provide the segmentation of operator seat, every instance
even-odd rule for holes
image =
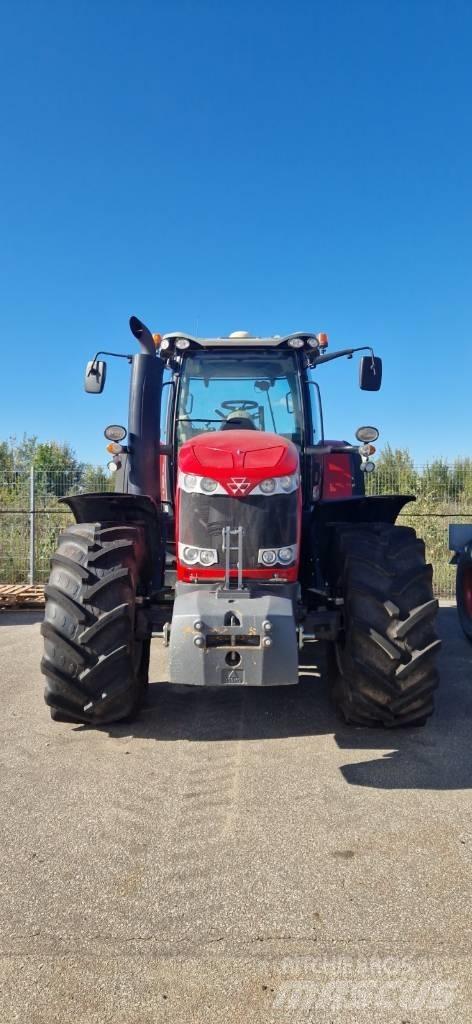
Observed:
[[[238,429],[245,429],[256,430],[258,429],[249,414],[244,410],[234,410],[229,413],[221,427],[221,430]]]

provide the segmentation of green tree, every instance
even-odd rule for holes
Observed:
[[[29,471],[34,459],[34,455],[38,442],[37,436],[33,435],[28,437],[25,433],[20,441],[14,436],[9,438],[8,442],[15,470],[21,473],[25,473]]]
[[[10,473],[14,471],[13,455],[8,441],[0,441],[0,473]]]
[[[113,490],[114,485],[112,476],[102,467],[97,467],[90,464],[84,465],[81,481],[81,488],[86,492],[100,492]]]
[[[423,495],[436,499],[440,498],[446,500],[450,492],[450,485],[451,481],[449,464],[441,459],[436,459],[425,466],[420,479],[420,490]]]
[[[465,502],[469,508],[472,503],[472,458],[466,457],[461,459],[456,459],[450,469],[451,477],[451,491],[455,498],[459,501]]]
[[[371,476],[368,483],[369,492],[378,494],[397,493],[416,493],[418,486],[418,475],[408,449],[392,449],[390,445],[386,445],[376,460],[376,471]]]

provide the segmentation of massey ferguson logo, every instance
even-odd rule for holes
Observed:
[[[234,496],[242,496],[246,495],[251,485],[250,481],[246,478],[242,477],[236,477],[238,478],[233,478],[228,481],[228,488]]]

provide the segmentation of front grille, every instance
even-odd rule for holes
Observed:
[[[260,636],[253,634],[239,634],[239,635],[220,633],[211,633],[206,636],[206,645],[208,648],[231,647],[256,647],[260,646]]]
[[[215,549],[219,560],[213,568],[224,569],[225,558],[222,548],[222,532],[224,527],[243,528],[243,569],[261,568],[258,562],[258,551],[263,548],[278,548],[296,543],[297,536],[297,513],[298,497],[297,492],[270,496],[250,495],[244,498],[235,498],[225,495],[208,495],[180,491],[180,519],[178,531],[180,541],[190,546]],[[231,567],[235,567],[235,560],[231,560]]]

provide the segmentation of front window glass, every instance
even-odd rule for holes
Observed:
[[[225,355],[203,352],[185,358],[181,379],[177,415],[177,440],[179,445],[202,432],[220,430],[232,422],[239,426],[276,433],[300,445],[302,441],[302,418],[300,390],[296,357],[290,353],[277,353],[263,354],[247,352]]]

